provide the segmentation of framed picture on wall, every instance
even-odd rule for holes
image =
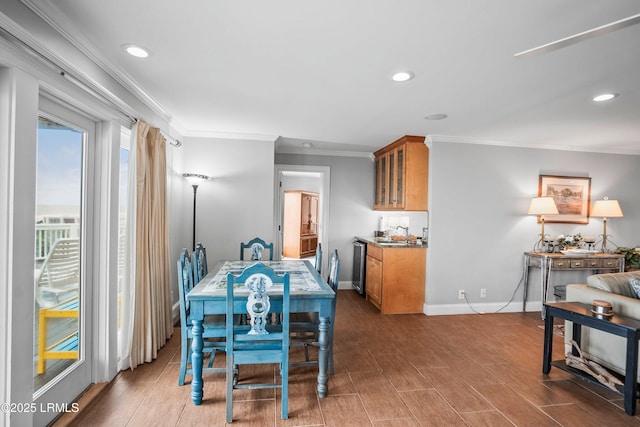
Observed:
[[[560,176],[552,175],[540,175],[538,195],[543,196],[552,197],[556,204],[559,214],[555,215],[545,215],[545,222],[552,223],[572,223],[589,224],[590,202],[590,191],[591,177],[585,177]]]

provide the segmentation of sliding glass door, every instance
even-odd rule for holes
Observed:
[[[71,406],[65,407],[65,403],[73,401],[91,382],[92,268],[88,260],[92,259],[92,189],[93,179],[90,173],[92,166],[91,156],[95,125],[93,121],[45,98],[41,98],[37,135],[35,246],[33,376],[34,400],[41,409],[34,419],[36,425],[47,423],[61,411],[78,409]]]

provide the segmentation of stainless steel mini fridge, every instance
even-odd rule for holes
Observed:
[[[359,294],[364,295],[365,291],[365,282],[366,260],[366,243],[356,240],[354,244],[353,273],[352,286]]]

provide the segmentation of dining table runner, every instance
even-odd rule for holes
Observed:
[[[260,262],[274,270],[278,274],[290,273],[290,286],[291,292],[313,292],[322,290],[317,280],[309,269],[305,264],[305,261],[295,260],[286,260],[284,261],[225,261],[217,273],[211,278],[204,277],[205,285],[201,293],[207,293],[211,294],[220,293],[225,293],[227,284],[227,274],[231,273],[238,276],[244,269],[258,262]],[[273,291],[282,290],[282,283],[273,285]],[[237,292],[242,294],[244,285],[239,283]]]

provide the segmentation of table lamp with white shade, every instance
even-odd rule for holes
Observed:
[[[553,197],[535,197],[532,198],[528,212],[529,215],[540,215],[541,229],[540,240],[535,244],[534,249],[540,244],[540,248],[543,248],[545,236],[544,227],[545,220],[543,215],[550,215],[559,213]]]
[[[591,217],[603,217],[603,231],[602,248],[601,252],[607,252],[607,218],[614,218],[623,217],[623,215],[618,200],[609,200],[607,196],[603,198],[605,199],[596,201],[595,202],[591,211]]]

